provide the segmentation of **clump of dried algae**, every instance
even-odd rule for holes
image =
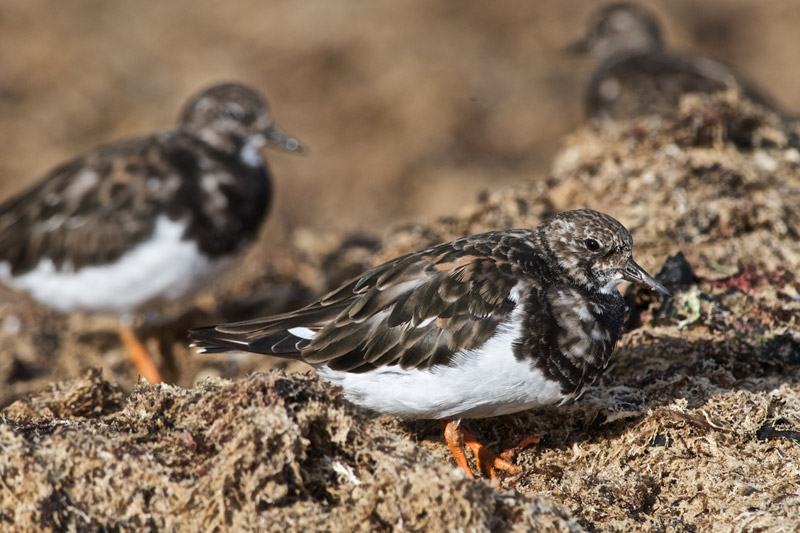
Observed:
[[[94,372],[26,401],[17,402],[5,409],[0,438],[3,460],[0,464],[0,522],[2,529],[33,530],[253,530],[298,531],[451,530],[580,530],[564,508],[549,499],[506,492],[498,495],[487,483],[475,483],[403,436],[390,433],[343,401],[339,392],[323,384],[314,376],[275,371],[234,382],[208,379],[192,390],[164,385],[141,384],[123,403],[117,391]],[[86,409],[86,400],[90,398],[104,408]]]

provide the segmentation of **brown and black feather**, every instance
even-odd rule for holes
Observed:
[[[438,364],[449,365],[456,352],[477,348],[493,335],[500,323],[508,319],[515,305],[511,293],[522,275],[509,259],[517,241],[531,238],[532,233],[526,229],[477,235],[397,258],[366,273],[308,306],[293,313],[228,325],[193,330],[190,335],[197,345],[211,351],[216,345],[274,355],[293,356],[312,364],[324,364],[332,369],[353,372],[363,372],[380,366],[397,365],[403,368],[427,368]],[[304,327],[316,331],[313,340],[299,339],[286,331],[296,327]]]

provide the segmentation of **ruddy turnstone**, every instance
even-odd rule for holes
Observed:
[[[666,115],[675,112],[683,93],[712,93],[736,86],[742,96],[779,112],[773,102],[751,83],[722,63],[697,55],[672,53],[665,47],[659,22],[654,14],[646,8],[630,3],[615,3],[602,8],[591,20],[586,36],[571,47],[572,52],[592,54],[598,64],[590,81],[586,97],[588,112],[591,117],[603,119],[618,119],[650,114]]]
[[[632,260],[632,236],[618,221],[605,214],[585,209],[561,213],[544,221],[535,230],[517,229],[474,235],[397,258],[371,270],[304,308],[277,316],[192,330],[189,335],[201,353],[245,351],[301,360],[312,365],[323,378],[342,387],[346,398],[362,407],[402,417],[438,419],[445,425],[445,437],[458,465],[472,477],[464,451],[465,443],[475,453],[479,468],[494,479],[494,468],[515,471],[518,467],[488,451],[460,426],[461,419],[502,415],[575,398],[601,374],[622,331],[626,307],[616,285],[627,280],[667,294],[667,290]]]
[[[183,112],[177,129],[101,146],[54,169],[38,185],[0,205],[0,280],[12,287],[29,293],[34,299],[60,311],[77,310],[111,312],[127,317],[158,300],[175,300],[193,293],[228,268],[237,252],[254,239],[267,212],[271,195],[270,175],[259,149],[269,143],[293,152],[303,151],[300,142],[275,128],[267,103],[257,91],[236,82],[214,85],[191,98]],[[162,379],[125,320],[119,334],[142,375],[152,382]]]

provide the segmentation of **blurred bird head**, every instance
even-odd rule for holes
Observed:
[[[664,45],[660,25],[654,13],[644,7],[631,3],[624,2],[608,5],[595,14],[590,21],[586,34],[581,40],[569,46],[569,51],[578,54],[589,54],[601,61],[616,54],[625,53],[635,53],[663,49]]]
[[[223,83],[207,88],[191,98],[185,107],[180,119],[181,130],[203,140],[207,144],[228,152],[241,151],[244,157],[248,153],[256,154],[258,149],[267,144],[271,144],[290,152],[302,153],[305,149],[300,141],[278,129],[275,125],[266,100],[256,91],[242,84],[236,83]]]

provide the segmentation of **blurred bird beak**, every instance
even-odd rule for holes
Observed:
[[[662,293],[669,296],[670,292],[660,283],[651,276],[631,258],[627,263],[624,271],[623,278],[628,281],[639,284]]]
[[[590,49],[588,39],[585,38],[578,41],[574,42],[567,46],[564,50],[567,54],[576,55],[584,55],[588,53]]]
[[[289,152],[300,154],[305,153],[307,149],[299,140],[283,132],[274,126],[270,126],[265,133],[265,136],[268,143]]]

